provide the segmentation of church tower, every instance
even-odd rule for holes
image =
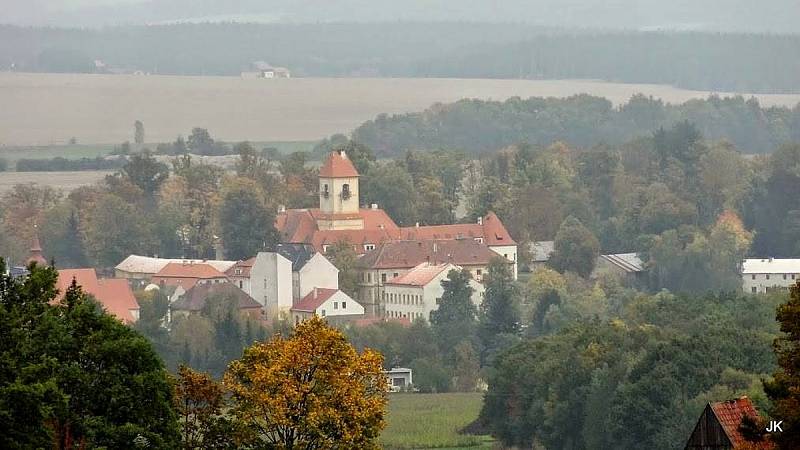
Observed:
[[[360,230],[364,228],[364,222],[360,214],[359,203],[359,174],[343,150],[331,152],[319,172],[320,212],[317,218],[317,225],[319,230]]]

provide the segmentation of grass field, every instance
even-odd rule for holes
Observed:
[[[382,435],[381,442],[386,449],[424,449],[428,448],[451,449],[492,449],[493,441],[491,437],[458,434],[458,430],[472,422],[478,417],[482,402],[482,393],[452,393],[448,394],[390,394],[388,424]]]
[[[651,95],[669,102],[682,102],[692,98],[706,97],[709,92],[682,90],[667,86],[600,82],[588,80],[514,80],[480,79],[298,78],[274,80],[210,77],[6,73],[0,73],[0,143],[7,145],[48,145],[66,143],[72,136],[80,143],[118,143],[132,139],[134,120],[142,120],[148,141],[167,142],[197,126],[208,128],[214,137],[226,141],[315,141],[334,133],[346,133],[381,113],[393,114],[420,111],[438,102],[451,102],[464,98],[504,100],[514,96],[564,97],[580,93],[602,96],[618,104],[626,101],[635,93]],[[795,105],[800,99],[800,95],[755,95],[765,105]]]

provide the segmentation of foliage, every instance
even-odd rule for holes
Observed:
[[[275,225],[275,215],[256,182],[244,179],[238,179],[228,183],[223,189],[218,217],[222,218],[220,226],[221,237],[225,247],[226,257],[232,260],[241,260],[254,256],[257,252],[272,249],[277,245],[279,238]]]
[[[561,225],[555,238],[554,245],[554,251],[549,261],[550,265],[562,272],[570,271],[575,272],[585,277],[589,276],[594,268],[596,259],[599,255],[600,245],[597,239],[576,217],[569,216]]]
[[[162,363],[146,339],[101,310],[74,282],[57,305],[49,303],[57,296],[55,285],[57,274],[54,269],[31,266],[31,275],[21,281],[0,275],[0,327],[5,338],[2,342],[3,368],[0,383],[0,411],[2,431],[2,447],[7,448],[54,447],[59,448],[87,447],[132,448],[136,439],[146,439],[153,448],[174,448],[178,438],[176,417],[171,404],[172,390]],[[4,274],[5,265],[0,259],[0,274]]]
[[[225,376],[225,385],[232,393],[235,406],[230,412],[257,435],[259,445],[312,448],[336,448],[340,446],[365,448],[378,447],[377,440],[384,425],[386,400],[386,380],[382,372],[382,358],[378,353],[367,350],[359,355],[340,332],[327,326],[322,319],[315,317],[297,325],[292,336],[285,339],[276,335],[272,340],[254,345],[245,351],[243,358],[232,363]]]
[[[134,142],[137,144],[143,144],[145,141],[145,131],[143,123],[139,120],[134,121]]]
[[[451,270],[441,284],[444,290],[439,300],[438,308],[431,312],[430,321],[438,343],[440,352],[451,366],[455,362],[457,344],[473,338],[477,323],[477,308],[472,299],[474,289],[469,285],[472,278],[469,270]]]
[[[357,256],[353,247],[348,241],[338,241],[327,249],[326,256],[339,271],[339,289],[356,299],[359,285],[359,275],[356,269]]]
[[[800,309],[800,284],[792,286],[789,300],[777,308],[777,319],[780,324],[781,335],[775,339],[773,346],[778,361],[778,368],[774,374],[773,379],[764,383],[765,391],[774,404],[771,414],[774,419],[783,421],[784,432],[775,434],[773,438],[781,449],[790,449],[795,447],[800,440],[800,369]]]
[[[478,337],[482,346],[481,361],[485,363],[508,344],[510,336],[514,336],[520,331],[519,299],[520,295],[518,287],[514,283],[510,265],[500,258],[495,258],[490,263],[484,279],[485,288],[484,299],[481,305],[479,315]]]

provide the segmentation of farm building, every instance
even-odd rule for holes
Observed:
[[[758,413],[749,398],[745,396],[740,398],[721,402],[710,403],[706,406],[685,446],[685,450],[751,449],[762,450],[768,450],[774,447],[768,442],[749,442],[743,436],[739,428],[744,417],[758,418]]]

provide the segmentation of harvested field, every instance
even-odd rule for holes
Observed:
[[[0,195],[9,190],[16,184],[25,184],[32,183],[44,186],[50,186],[61,190],[66,193],[79,187],[92,184],[103,179],[107,175],[112,172],[106,171],[77,171],[75,172],[0,172]]]

